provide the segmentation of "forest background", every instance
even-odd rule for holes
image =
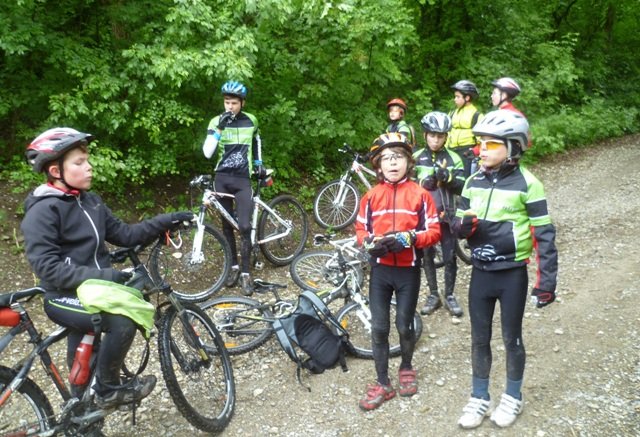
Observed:
[[[484,113],[490,110],[491,81],[502,76],[514,77],[524,88],[516,103],[527,115],[532,127],[534,146],[526,158],[531,159],[639,130],[640,80],[640,9],[636,0],[339,0],[10,0],[0,4],[0,178],[25,189],[41,181],[24,162],[24,148],[38,133],[53,126],[69,126],[96,136],[92,149],[96,190],[123,195],[133,187],[148,199],[153,199],[153,181],[169,177],[182,179],[213,168],[200,151],[210,118],[223,111],[220,87],[228,78],[242,81],[250,88],[245,110],[258,116],[266,165],[277,170],[281,191],[294,191],[307,202],[321,183],[336,176],[343,167],[337,148],[346,142],[363,152],[387,124],[385,101],[398,96],[409,102],[408,121],[420,132],[419,120],[427,111],[453,109],[451,85],[462,78],[474,81],[480,90],[478,105]]]

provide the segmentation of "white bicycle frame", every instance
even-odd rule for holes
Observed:
[[[347,191],[345,190],[346,182],[351,179],[351,174],[355,173],[360,181],[367,189],[371,189],[372,185],[366,177],[365,175],[368,175],[374,178],[376,177],[376,173],[354,159],[349,169],[341,176],[339,189],[334,201],[334,205],[343,205]]]
[[[253,202],[252,225],[250,237],[252,246],[266,243],[286,237],[292,232],[293,226],[291,222],[283,219],[271,208],[257,196],[253,196]],[[235,199],[234,195],[226,193],[222,193],[209,189],[205,189],[202,198],[202,205],[196,221],[197,229],[194,240],[190,262],[194,264],[204,262],[204,255],[202,251],[202,244],[204,236],[204,225],[207,209],[212,207],[220,213],[223,219],[227,221],[233,228],[239,231],[239,227],[238,223],[235,219],[223,206],[218,199],[223,197]],[[257,228],[260,208],[269,213],[284,227],[284,231],[270,236],[261,240],[257,240]]]

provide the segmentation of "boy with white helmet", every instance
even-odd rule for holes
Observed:
[[[466,238],[472,249],[472,273],[469,290],[469,311],[472,341],[472,389],[471,396],[457,424],[464,428],[474,428],[480,425],[490,409],[489,380],[491,365],[491,347],[492,321],[496,303],[500,303],[501,330],[506,353],[507,370],[505,391],[498,406],[491,415],[491,420],[501,427],[510,426],[523,410],[523,400],[521,390],[526,356],[522,338],[522,322],[527,296],[528,280],[527,265],[535,244],[538,270],[535,283],[531,293],[538,309],[555,301],[558,256],[555,244],[555,230],[549,215],[543,187],[540,181],[527,170],[519,165],[519,160],[528,147],[528,123],[524,117],[512,111],[499,110],[488,113],[472,130],[480,139],[481,170],[466,181],[453,225],[454,231],[462,238]]]

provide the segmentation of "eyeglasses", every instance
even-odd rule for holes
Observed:
[[[491,139],[489,140],[480,140],[481,148],[483,148],[487,150],[495,150],[501,147],[502,146],[506,146],[504,141],[496,139]]]
[[[388,153],[390,154],[385,154],[381,155],[380,161],[383,162],[388,162],[392,160],[397,160],[406,159],[405,155],[398,153]]]

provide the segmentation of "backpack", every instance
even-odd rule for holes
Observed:
[[[346,365],[345,354],[349,347],[348,334],[340,324],[323,301],[313,292],[305,289],[299,297],[295,311],[285,317],[275,319],[273,326],[277,337],[282,347],[289,356],[297,365],[297,378],[301,383],[300,372],[303,367],[314,374],[322,373],[327,369],[335,368],[339,363],[345,373],[348,369]],[[301,359],[296,351],[295,346],[299,347],[307,356],[306,360]]]

